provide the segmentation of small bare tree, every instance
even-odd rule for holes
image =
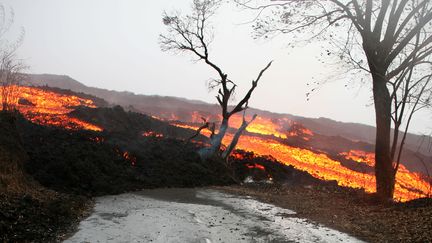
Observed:
[[[15,110],[19,95],[19,83],[23,78],[23,71],[25,68],[24,64],[17,58],[15,53],[17,49],[20,45],[23,39],[24,31],[22,30],[20,35],[18,39],[11,43],[5,38],[6,33],[9,31],[13,23],[13,19],[14,15],[12,9],[9,18],[7,18],[6,10],[3,5],[0,5],[0,87],[1,103],[1,107],[3,111],[11,111]]]
[[[13,53],[4,52],[0,54],[0,87],[2,107],[2,111],[13,111],[16,109],[16,105],[18,101],[20,90],[19,84],[24,77],[22,72],[24,69],[24,65],[16,59]]]
[[[217,89],[218,93],[216,97],[217,101],[221,108],[221,112],[222,120],[218,132],[211,137],[210,146],[201,149],[199,153],[202,159],[206,159],[214,155],[219,152],[222,141],[228,129],[228,123],[231,116],[247,109],[247,104],[265,71],[270,67],[272,62],[268,63],[259,73],[256,79],[252,81],[251,87],[241,100],[231,108],[229,103],[237,86],[235,82],[229,79],[227,74],[221,68],[221,67],[212,61],[209,55],[209,48],[213,35],[211,28],[208,24],[209,19],[213,16],[220,5],[220,0],[194,0],[192,6],[192,14],[183,16],[178,13],[171,14],[163,13],[163,22],[167,27],[167,34],[160,35],[160,43],[162,51],[169,51],[177,53],[190,53],[213,69],[218,74],[218,78],[211,83],[211,86]],[[243,131],[249,122],[243,127],[239,129]],[[229,156],[228,152],[225,157]]]

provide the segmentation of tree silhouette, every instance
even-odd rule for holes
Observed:
[[[22,41],[25,32],[21,29],[21,34],[18,39],[13,42],[7,41],[6,35],[9,31],[14,21],[14,15],[12,9],[9,18],[3,5],[0,4],[0,86],[1,108],[4,111],[13,111],[18,101],[19,93],[19,87],[17,86],[24,77],[23,73],[22,73],[25,68],[24,64],[17,58],[15,54]]]
[[[208,20],[213,16],[220,5],[221,1],[215,0],[194,0],[192,6],[192,14],[183,16],[179,13],[170,14],[166,13],[163,14],[163,22],[167,27],[167,34],[160,35],[160,43],[162,51],[170,51],[176,53],[190,53],[216,71],[218,78],[213,80],[210,85],[219,91],[216,97],[217,101],[221,108],[221,112],[222,120],[218,132],[213,135],[210,140],[210,146],[200,150],[199,153],[202,159],[206,159],[219,152],[222,141],[228,128],[228,123],[231,116],[247,109],[247,104],[264,73],[271,65],[272,62],[268,63],[259,73],[256,79],[252,81],[251,87],[241,100],[231,108],[229,103],[236,89],[237,85],[234,81],[228,78],[228,74],[225,73],[220,66],[212,61],[209,54],[209,48],[213,35],[211,28],[208,24]]]
[[[432,44],[432,3],[428,0],[345,0],[331,0],[327,1],[313,0],[277,0],[267,1],[235,0],[238,4],[246,8],[260,11],[254,24],[255,34],[262,37],[267,37],[280,34],[294,34],[298,36],[318,37],[337,44],[336,50],[339,57],[356,68],[370,73],[373,94],[376,122],[375,169],[377,195],[386,200],[392,200],[394,191],[395,178],[399,165],[407,132],[414,113],[420,109],[431,106]]]

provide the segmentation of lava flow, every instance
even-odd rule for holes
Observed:
[[[43,125],[62,127],[68,129],[72,129],[76,130],[81,129],[97,131],[102,131],[103,129],[95,125],[88,123],[77,118],[69,117],[67,114],[74,110],[74,107],[83,106],[92,108],[96,108],[96,106],[92,100],[86,99],[71,95],[62,94],[40,88],[32,87],[19,86],[16,90],[17,97],[13,102],[18,110],[29,120],[35,123]]]
[[[312,132],[298,124],[291,122],[292,127],[297,126],[298,130],[288,129],[285,135],[282,132],[282,127],[266,118],[263,118],[254,120],[253,124],[240,139],[236,148],[247,151],[251,151],[258,155],[270,155],[282,163],[287,165],[291,165],[300,170],[306,171],[315,177],[325,180],[335,180],[341,186],[356,188],[363,188],[366,192],[375,193],[375,176],[371,173],[364,173],[352,170],[342,165],[340,161],[332,159],[325,153],[319,153],[303,148],[292,147],[281,143],[281,138],[285,138],[293,136],[298,136],[306,140],[313,136]],[[406,201],[431,195],[431,184],[422,178],[422,174],[411,172],[401,164],[396,177],[396,182],[394,198],[399,201]],[[374,154],[361,151],[352,150],[338,155],[346,159],[372,167],[374,166]],[[199,126],[176,123],[172,123],[176,126],[196,130]],[[223,145],[228,145],[234,135],[231,133],[227,133],[223,141]],[[234,124],[238,125],[242,121],[237,118],[230,125]],[[205,130],[202,133],[207,136],[211,133]]]
[[[312,151],[306,148],[289,146],[283,143],[286,139],[293,137],[308,141],[315,136],[313,132],[299,124],[286,118],[271,119],[267,117],[257,117],[255,121],[249,125],[246,132],[239,140],[237,148],[253,152],[258,155],[270,155],[282,163],[293,166],[300,170],[306,171],[316,178],[327,180],[335,180],[340,185],[355,188],[362,188],[368,192],[375,192],[375,178],[373,173],[359,170],[353,170],[344,165],[339,161],[331,158],[324,152]],[[76,107],[81,106],[95,108],[96,106],[92,100],[33,87],[23,87],[19,86],[18,96],[14,102],[18,110],[28,119],[38,124],[61,127],[68,129],[84,129],[96,131],[103,131],[100,127],[67,115]],[[402,163],[396,176],[395,200],[404,201],[432,195],[431,185],[421,174],[410,172]],[[335,155],[340,158],[369,167],[374,167],[374,154],[363,151],[346,149],[346,151]],[[171,123],[176,126],[195,130],[199,127],[198,123],[203,120],[198,112],[194,112],[187,122],[188,124],[176,122]],[[242,116],[233,116],[230,120],[230,128],[239,127],[242,121]],[[227,145],[233,137],[232,130],[228,130],[222,144]],[[143,136],[161,137],[164,135],[149,131],[142,133]],[[170,121],[180,119],[174,113],[167,117]],[[135,164],[133,156],[122,153],[124,157]],[[217,116],[212,117],[204,117],[205,121],[218,120]],[[204,135],[210,135],[210,131],[203,130]],[[250,116],[245,118],[249,120]]]

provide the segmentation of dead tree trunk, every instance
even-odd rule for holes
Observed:
[[[210,138],[210,146],[200,149],[198,152],[202,159],[204,160],[218,153],[223,139],[228,129],[228,123],[231,116],[248,108],[247,104],[252,94],[264,72],[271,66],[272,62],[268,63],[266,67],[262,69],[257,78],[252,81],[251,87],[244,97],[237,103],[230,112],[229,102],[235,92],[237,85],[234,81],[230,80],[225,72],[223,72],[222,68],[210,59],[209,50],[209,46],[212,40],[211,38],[212,34],[207,25],[209,18],[214,15],[221,2],[217,0],[194,0],[192,6],[192,12],[190,15],[182,16],[177,13],[172,15],[164,14],[163,18],[163,22],[167,27],[167,34],[160,36],[160,43],[163,51],[186,52],[192,54],[207,65],[216,72],[218,76],[210,85],[211,88],[215,88],[219,91],[216,97],[221,109],[222,120],[217,134]]]
[[[225,135],[228,128],[228,119],[223,119],[223,120],[219,129],[219,131],[217,134],[210,138],[210,145],[209,147],[205,147],[199,150],[198,153],[203,161],[211,157],[217,153],[221,147],[222,141]]]
[[[375,156],[375,171],[377,195],[384,200],[393,198],[395,181],[395,176],[392,159],[391,158],[391,151],[390,147],[391,143],[391,100],[384,75],[376,74],[373,73],[373,88],[376,122],[376,133]]]
[[[245,118],[245,113],[243,116],[243,120],[241,125],[236,132],[230,144],[222,154],[222,158],[225,160],[227,160],[237,145],[239,139],[242,134],[249,124],[254,121],[257,116],[256,113],[248,123]]]

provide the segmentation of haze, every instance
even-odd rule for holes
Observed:
[[[30,73],[46,73],[67,75],[89,86],[97,87],[121,91],[129,91],[139,94],[183,97],[215,103],[214,94],[207,91],[206,82],[216,74],[204,64],[197,62],[187,55],[175,55],[161,51],[158,42],[159,34],[164,32],[165,28],[161,20],[162,11],[180,9],[187,11],[191,1],[165,0],[153,1],[131,0],[37,0],[2,0],[5,7],[14,9],[15,15],[15,23],[9,36],[17,36],[21,25],[25,30],[24,41],[18,53],[28,66]],[[240,87],[236,97],[241,96],[262,67],[270,60],[274,60],[274,64],[265,75],[250,102],[250,106],[271,111],[309,117],[325,117],[341,121],[375,125],[370,86],[350,83],[346,88],[347,80],[343,78],[333,81],[327,77],[335,71],[335,67],[321,63],[317,58],[321,53],[321,49],[316,45],[299,46],[294,49],[288,48],[290,41],[286,35],[270,41],[256,40],[251,39],[251,24],[243,24],[253,17],[248,13],[242,12],[233,5],[229,4],[219,10],[213,21],[215,28],[215,39],[212,45],[211,56]],[[417,133],[430,133],[430,111],[418,113],[410,131]],[[307,101],[306,95],[312,87],[306,83],[328,81]]]

